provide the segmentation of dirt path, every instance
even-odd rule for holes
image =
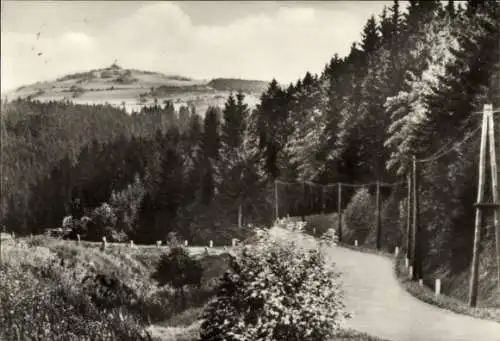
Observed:
[[[500,341],[500,324],[495,322],[477,319],[441,309],[418,300],[405,291],[399,284],[394,274],[392,261],[384,257],[355,251],[337,246],[327,247],[326,253],[329,261],[335,263],[337,270],[343,273],[343,280],[346,293],[345,299],[347,310],[355,315],[347,322],[347,327],[379,337],[396,341]],[[291,238],[305,247],[316,247],[316,241],[312,238],[290,233],[280,229],[273,229],[272,233],[278,238]]]

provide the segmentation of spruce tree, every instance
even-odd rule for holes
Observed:
[[[257,106],[255,115],[257,116],[257,130],[259,141],[259,147],[263,155],[264,163],[264,168],[271,179],[277,178],[280,174],[281,169],[280,164],[280,160],[283,156],[283,149],[287,141],[287,137],[291,132],[293,127],[288,123],[289,104],[286,99],[285,93],[274,78],[268,88],[262,95],[260,104]]]

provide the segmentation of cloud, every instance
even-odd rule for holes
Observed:
[[[95,42],[92,37],[80,32],[68,32],[56,37],[49,37],[41,35],[38,40],[35,35],[23,33],[14,33],[8,32],[2,33],[1,54],[2,90],[12,88],[24,84],[44,80],[52,79],[63,74],[77,71],[94,66],[99,57]]]
[[[222,77],[237,77],[268,80],[274,77],[283,82],[289,82],[303,76],[306,71],[319,72],[334,53],[346,54],[353,40],[359,39],[361,28],[370,13],[364,15],[348,10],[343,5],[340,10],[323,9],[319,10],[305,5],[301,7],[280,7],[276,12],[236,18],[227,24],[211,25],[194,25],[187,14],[176,4],[163,2],[145,5],[130,15],[111,22],[100,31],[91,33],[75,31],[52,36],[41,36],[38,41],[34,35],[11,32],[2,32],[2,90],[40,80],[52,79],[68,73],[106,66],[116,59],[123,67],[138,68],[180,74],[199,78]],[[32,45],[45,54],[43,59],[31,50]]]
[[[93,39],[91,37],[84,33],[78,32],[70,32],[63,34],[60,38],[60,40],[61,44],[65,45],[69,48],[86,49],[92,48],[93,43]]]

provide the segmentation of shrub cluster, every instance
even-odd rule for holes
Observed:
[[[153,278],[157,280],[161,286],[169,284],[176,288],[180,289],[186,285],[200,285],[203,272],[203,270],[199,262],[191,258],[187,250],[181,246],[171,247],[171,249],[162,255],[156,272],[153,274]]]
[[[325,233],[321,235],[320,242],[324,244],[331,245],[336,245],[338,242],[338,236],[336,230],[333,228],[329,228]]]
[[[0,338],[7,340],[104,340],[143,341],[148,340],[143,328],[135,318],[128,314],[123,314],[116,309],[101,309],[92,302],[92,298],[81,288],[69,287],[68,282],[45,278],[39,281],[29,270],[3,265],[0,270],[0,302],[2,302],[0,312]],[[47,277],[52,274],[46,273]]]
[[[247,340],[289,340],[294,341],[313,340],[318,341],[325,340],[332,336],[348,315],[344,312],[343,293],[339,283],[340,275],[326,268],[322,255],[316,250],[305,251],[293,243],[273,240],[266,232],[260,232],[260,242],[253,246],[247,246],[238,258],[233,259],[230,270],[224,276],[216,296],[206,308],[200,334],[202,340],[226,341]]]
[[[345,228],[343,232],[342,241],[351,245],[356,240],[358,240],[359,244],[364,244],[372,229],[374,231],[375,223],[375,205],[369,193],[368,189],[363,188],[357,191],[343,212],[343,225]]]

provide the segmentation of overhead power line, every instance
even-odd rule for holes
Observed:
[[[475,134],[479,131],[481,127],[477,127],[474,131],[459,142],[454,144],[452,147],[443,151],[443,147],[435,153],[435,154],[423,159],[417,159],[416,162],[419,163],[431,162],[441,158],[450,153],[456,150],[456,148],[457,148],[470,139],[475,136]],[[448,144],[444,146],[449,146],[450,142]]]
[[[400,181],[393,183],[380,182],[362,183],[352,183],[338,182],[325,184],[321,184],[308,181],[304,181],[290,182],[280,180],[276,180],[277,183],[283,185],[307,185],[315,187],[326,188],[333,187],[337,187],[339,184],[346,187],[360,188],[365,187],[376,186],[377,184],[383,187],[387,187],[396,186],[402,184],[406,184],[406,181]]]

